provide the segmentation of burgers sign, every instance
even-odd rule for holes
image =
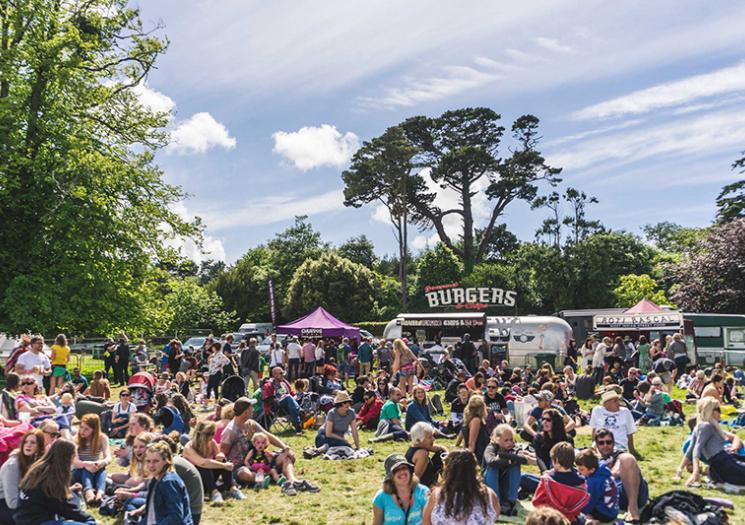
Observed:
[[[430,308],[451,306],[457,309],[471,309],[478,310],[493,306],[502,306],[511,307],[515,306],[517,292],[491,287],[462,287],[457,283],[450,284],[426,286],[424,290]]]

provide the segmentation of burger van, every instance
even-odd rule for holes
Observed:
[[[384,340],[391,340],[402,337],[415,338],[424,350],[438,343],[444,347],[461,341],[467,332],[473,341],[486,341],[490,351],[490,358],[494,361],[507,358],[512,366],[539,365],[547,361],[555,367],[563,364],[572,334],[571,327],[562,319],[549,316],[486,317],[486,313],[412,313],[400,314],[388,323],[384,331]]]

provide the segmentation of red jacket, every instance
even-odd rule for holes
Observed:
[[[381,410],[384,403],[376,396],[371,404],[364,403],[357,415],[356,419],[360,420],[363,424],[366,424],[372,420],[380,417]]]
[[[264,412],[266,415],[271,413],[273,404],[275,400],[279,401],[276,397],[275,386],[273,380],[268,380],[263,384],[261,397],[263,402]],[[294,397],[295,394],[290,384],[287,380],[283,379],[280,381],[284,386],[285,390],[287,391],[287,395]]]
[[[534,495],[532,502],[534,507],[547,506],[551,507],[561,512],[570,522],[574,522],[583,508],[588,502],[590,498],[587,489],[587,485],[584,481],[581,485],[573,486],[561,483],[557,481],[552,477],[555,471],[551,470],[546,472],[541,476],[538,487]]]

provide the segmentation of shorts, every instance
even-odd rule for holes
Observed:
[[[67,368],[66,365],[53,365],[52,368],[52,377],[62,377],[66,376],[67,372]]]
[[[399,371],[399,374],[404,377],[414,376],[416,371],[415,367],[411,364],[407,364],[407,365],[402,366]]]
[[[637,507],[640,509],[644,507],[648,501],[649,497],[649,492],[648,485],[645,479],[642,477],[640,481],[639,492],[637,500]],[[623,510],[628,510],[628,497],[624,489],[622,481],[616,478],[615,482],[619,496],[619,508]]]

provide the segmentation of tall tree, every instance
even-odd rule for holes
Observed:
[[[459,282],[464,273],[464,267],[459,257],[448,247],[443,243],[438,242],[434,248],[427,250],[422,254],[417,262],[417,280],[416,303],[416,307],[423,307],[427,304],[424,298],[424,288],[429,285],[436,285],[449,284],[455,282]]]
[[[658,223],[645,225],[642,229],[646,238],[656,246],[659,250],[672,254],[684,254],[695,250],[699,244],[706,236],[708,232],[708,228],[700,228],[684,227],[678,224],[667,221]]]
[[[142,25],[138,12],[125,0],[4,0],[0,2],[0,225],[0,245],[11,248],[0,251],[0,328],[12,332],[31,328],[50,331],[60,328],[75,332],[107,332],[121,328],[136,331],[147,327],[152,320],[148,287],[153,283],[153,262],[163,250],[162,235],[164,224],[172,235],[194,235],[198,231],[169,210],[171,205],[184,197],[180,189],[165,183],[161,172],[153,162],[153,151],[166,143],[168,115],[152,112],[140,103],[132,89],[144,80],[167,44]]]
[[[374,245],[365,234],[349,239],[337,249],[339,255],[365,267],[372,270],[376,265],[378,260],[375,254]]]
[[[539,240],[545,237],[549,239],[555,248],[561,248],[561,223],[560,194],[555,191],[546,196],[540,196],[533,200],[531,204],[531,209],[544,208],[550,210],[550,216],[542,221],[541,226],[536,232],[535,237]]]
[[[492,238],[492,231],[508,205],[517,199],[530,201],[536,197],[539,180],[554,185],[560,181],[557,176],[561,170],[549,167],[536,148],[538,144],[538,119],[531,115],[523,115],[512,124],[512,134],[515,144],[511,155],[504,159],[499,158],[499,148],[505,129],[499,125],[500,115],[488,108],[466,108],[447,112],[436,118],[421,116],[413,117],[401,123],[407,136],[418,149],[417,164],[426,169],[436,185],[455,192],[458,198],[458,205],[449,209],[442,209],[433,203],[437,194],[423,191],[410,203],[413,207],[415,219],[420,226],[435,229],[441,241],[462,258],[467,271],[482,258]],[[489,219],[481,230],[482,235],[477,239],[473,205],[473,199],[479,191],[484,191],[490,202]],[[446,231],[445,222],[452,214],[462,219],[461,248]]]
[[[401,283],[401,302],[405,310],[407,302],[408,274],[407,270],[408,252],[408,225],[410,221],[409,209],[416,196],[426,192],[426,185],[422,177],[415,172],[412,160],[417,151],[407,138],[402,128],[395,126],[387,129],[383,135],[363,144],[361,148],[354,154],[350,167],[341,174],[344,182],[345,206],[359,207],[365,204],[378,202],[385,207],[389,216],[399,248],[399,275]]]
[[[672,277],[679,285],[670,298],[686,311],[722,313],[745,313],[745,238],[745,218],[740,218],[711,229],[707,236],[701,243],[701,248],[671,269]]]
[[[740,218],[745,217],[745,180],[741,180],[725,186],[724,187],[717,198],[716,203],[718,209],[717,216],[717,223],[722,224]],[[739,170],[739,173],[745,173],[745,152],[743,152],[743,157],[735,161],[732,166],[732,169]]]
[[[600,222],[596,220],[588,220],[587,217],[586,209],[589,204],[596,204],[599,202],[597,198],[593,196],[588,197],[585,192],[569,187],[565,192],[563,197],[570,207],[570,214],[564,217],[562,224],[570,229],[570,238],[573,243],[577,244],[583,240],[586,236],[593,233],[602,232],[603,228]]]

